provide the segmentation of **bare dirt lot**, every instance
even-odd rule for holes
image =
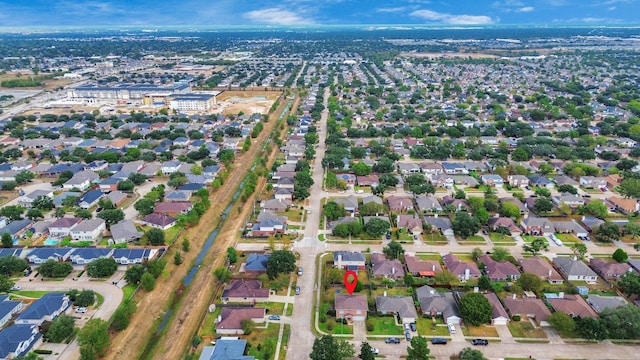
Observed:
[[[42,87],[30,87],[10,88],[16,90],[52,90],[58,87],[63,86],[70,84],[74,80],[68,79],[39,79],[46,85]],[[0,82],[7,80],[20,79],[28,79],[33,74],[28,74],[9,72],[4,74],[0,74]],[[42,73],[38,75],[33,75],[36,79],[46,75]],[[6,88],[0,86],[0,89],[8,89]]]
[[[229,91],[225,91],[219,95],[217,97],[222,114],[237,114],[241,112],[248,114],[252,114],[256,113],[263,114],[267,114],[273,104],[282,92],[278,91],[237,91],[231,90]]]
[[[151,340],[154,327],[154,320],[161,318],[173,299],[175,290],[180,288],[184,278],[207,238],[217,225],[219,215],[230,201],[235,189],[246,176],[252,162],[261,150],[261,146],[269,136],[274,126],[281,107],[267,124],[248,152],[238,157],[230,174],[221,188],[209,196],[212,205],[196,227],[187,230],[167,253],[166,258],[170,259],[185,236],[191,240],[191,251],[183,254],[183,265],[177,267],[170,260],[162,277],[158,279],[156,289],[150,293],[141,292],[135,299],[138,304],[138,310],[132,318],[129,328],[113,337],[110,350],[105,359],[136,359],[140,357],[147,344]],[[218,255],[231,245],[235,236],[228,236],[238,229],[238,221],[243,222],[244,216],[233,209],[231,215],[221,231],[216,242],[206,255],[201,268],[194,278],[189,288],[184,291],[181,302],[165,332],[158,341],[157,346],[152,350],[153,354],[146,354],[146,358],[163,359],[180,359],[188,347],[191,339],[199,325],[202,315],[206,311],[211,294],[213,283],[212,271],[225,259]]]

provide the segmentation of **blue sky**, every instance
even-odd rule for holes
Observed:
[[[48,26],[86,26],[109,25],[150,26],[173,25],[332,25],[355,24],[430,24],[434,25],[523,24],[584,24],[615,25],[640,23],[640,0],[404,0],[109,0],[105,1],[93,0],[0,0],[0,27]]]

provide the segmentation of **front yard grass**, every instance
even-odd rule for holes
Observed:
[[[577,243],[582,241],[572,234],[564,233],[560,234],[555,234],[558,239],[560,239],[563,243]]]
[[[284,212],[280,212],[277,214],[287,216],[288,220],[288,222],[301,222],[302,216],[302,211],[304,210],[290,208],[290,209]]]
[[[477,337],[499,337],[498,333],[495,327],[490,325],[472,326],[463,326],[462,328],[464,336]]]
[[[437,253],[417,253],[416,255],[419,259],[424,260],[429,260],[441,262],[441,255]]]
[[[447,326],[443,324],[441,320],[435,322],[430,318],[418,318],[416,327],[418,332],[421,336],[430,337],[450,336]]]
[[[536,328],[528,321],[512,321],[507,325],[514,338],[546,338],[546,335],[542,328]]]
[[[465,239],[459,238],[456,240],[462,244],[486,244],[486,240],[481,236],[477,235],[472,235]]]
[[[431,233],[429,234],[424,234],[422,237],[423,243],[430,245],[444,245],[448,244],[448,242],[447,238],[443,235],[439,233]]]
[[[268,310],[266,311],[268,315],[272,315],[273,314],[278,315],[282,315],[284,310],[284,303],[276,302],[265,302],[263,303],[257,303],[256,306],[259,307],[263,307]]]
[[[278,323],[270,323],[266,329],[258,328],[263,325],[258,323],[258,326],[246,337],[251,346],[249,347],[248,354],[249,356],[253,356],[258,359],[262,359],[265,358],[265,347],[261,345],[268,339],[272,339],[274,347],[273,351],[275,352],[275,348],[279,332],[280,324]]]
[[[403,335],[404,333],[402,326],[396,325],[394,316],[386,316],[382,317],[368,317],[366,321],[374,326],[374,331],[367,331],[367,335]]]
[[[338,334],[346,334],[348,335],[353,334],[353,326],[346,324],[342,324],[338,321],[332,318],[327,318],[327,321],[323,323],[322,322],[318,322],[319,329],[325,333],[337,335]],[[333,328],[330,331],[329,328]]]

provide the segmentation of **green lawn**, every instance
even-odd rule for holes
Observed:
[[[564,243],[577,243],[582,241],[572,234],[565,233],[563,234],[554,234]]]
[[[286,350],[287,346],[290,336],[290,326],[289,324],[285,324],[283,334],[281,346],[281,350],[279,356],[279,360],[285,360],[286,358]]]
[[[218,316],[221,312],[223,308],[219,307],[212,313],[207,313],[200,335],[203,337],[209,337],[212,341],[216,334],[215,327],[215,321]]]
[[[437,245],[448,244],[448,241],[445,236],[439,233],[431,233],[429,234],[424,234],[422,237],[423,242],[426,244],[433,245]]]
[[[366,321],[374,325],[374,330],[366,333],[369,335],[400,335],[404,334],[403,327],[395,324],[395,320],[393,316],[388,316],[384,317],[368,317]]]
[[[459,238],[456,240],[462,244],[486,244],[486,240],[481,236],[477,235],[472,235],[465,239]]]
[[[488,325],[483,325],[481,326],[463,326],[462,328],[464,336],[479,337],[498,337],[499,335],[495,327]]]
[[[441,260],[441,255],[436,253],[417,253],[416,255],[419,259],[426,260],[432,260],[440,262]]]
[[[123,299],[127,299],[131,298],[131,297],[137,288],[137,286],[132,284],[128,284],[122,288],[123,294]]]
[[[50,293],[50,291],[37,291],[31,290],[33,291],[28,291],[24,290],[26,291],[14,291],[9,294],[13,294],[18,295],[25,297],[34,298],[40,298],[46,294]]]
[[[263,307],[267,309],[267,314],[271,314],[282,315],[282,314],[284,310],[284,303],[276,302],[266,302],[262,303],[258,303],[257,306]]]
[[[95,293],[97,302],[96,300],[95,308],[99,308],[104,302],[104,298],[101,294],[97,293]]]
[[[287,216],[289,222],[300,222],[302,218],[302,211],[304,210],[298,209],[290,209],[285,212],[279,212],[278,214]]]
[[[418,333],[422,336],[429,337],[435,337],[448,336],[450,335],[447,326],[443,324],[441,320],[439,320],[435,323],[429,318],[421,318],[421,317],[417,319],[417,329]]]
[[[257,359],[261,359],[265,358],[265,349],[263,346],[264,342],[269,339],[273,342],[273,350],[272,357],[275,352],[275,348],[279,332],[280,324],[278,323],[270,323],[266,329],[257,328],[252,331],[250,335],[247,336],[247,339],[250,345],[248,352],[248,356],[253,356]],[[258,327],[262,327],[263,324],[258,324]]]
[[[544,332],[541,328],[536,328],[528,321],[522,321],[518,322],[512,321],[508,323],[508,327],[512,334],[516,338],[546,338],[546,334]]]
[[[322,323],[323,322],[318,322],[319,329],[325,333],[334,334],[353,334],[353,326],[351,325],[340,324],[333,319],[329,317],[326,322]],[[332,330],[329,330],[329,325],[332,325]]]

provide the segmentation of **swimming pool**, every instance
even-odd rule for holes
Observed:
[[[51,238],[47,238],[44,242],[44,245],[47,246],[55,246],[59,244],[60,240]]]

